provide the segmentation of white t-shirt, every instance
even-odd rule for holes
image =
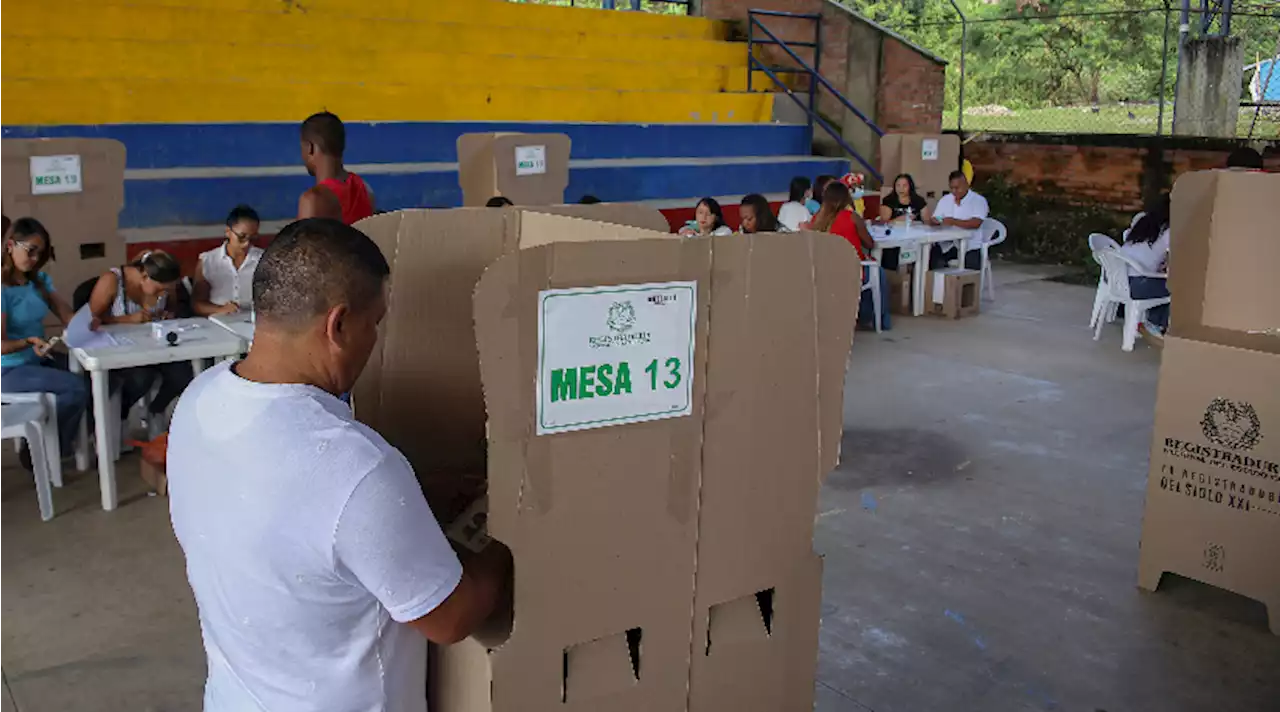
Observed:
[[[1155,241],[1150,243],[1141,242],[1126,242],[1119,248],[1121,253],[1135,262],[1144,273],[1151,274],[1161,273],[1169,251],[1170,241],[1170,229],[1166,227],[1158,236]],[[1126,240],[1130,230],[1125,231]]]
[[[252,308],[252,283],[254,273],[264,251],[257,247],[250,247],[241,266],[237,269],[227,252],[225,244],[200,254],[199,260],[203,277],[210,286],[210,302],[216,305],[223,305],[234,302],[244,309]]]
[[[951,194],[944,195],[939,200],[933,211],[933,215],[936,219],[951,218],[961,220],[976,218],[986,219],[989,214],[989,207],[987,201],[983,197],[970,189],[958,204]]]
[[[790,201],[781,205],[778,214],[778,222],[792,232],[798,231],[800,223],[810,220],[812,216],[802,202]]]
[[[195,378],[180,400],[171,425],[167,457],[172,525],[186,556],[188,578],[196,598],[208,662],[204,712],[336,710],[368,712],[425,712],[426,638],[404,623],[428,614],[450,595],[461,578],[461,565],[447,543],[405,458],[370,428],[354,420],[348,407],[332,395],[310,386],[262,384],[239,378],[225,362]]]

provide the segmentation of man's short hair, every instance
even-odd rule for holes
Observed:
[[[955,170],[950,173],[948,177],[948,182],[949,182],[958,178],[967,180],[966,176],[962,170]]]
[[[390,272],[389,265],[377,245],[360,230],[330,218],[309,218],[293,222],[282,229],[264,252],[253,276],[253,298],[257,318],[288,327],[300,327],[335,306],[345,304],[355,311],[368,308],[376,301]]]
[[[341,157],[345,149],[345,126],[339,117],[332,113],[326,111],[314,114],[306,119],[301,125],[301,136],[302,140],[312,143],[322,152],[327,155]]]
[[[1229,168],[1238,168],[1256,170],[1262,170],[1264,167],[1263,157],[1259,152],[1250,147],[1241,147],[1231,151],[1227,158],[1226,165]]]

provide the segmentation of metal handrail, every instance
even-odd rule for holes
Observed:
[[[883,136],[885,132],[855,106],[821,75],[819,69],[821,50],[821,15],[762,10],[749,10],[748,43],[748,90],[752,90],[752,77],[755,71],[762,71],[798,105],[805,110],[809,120],[810,133],[816,124],[829,134],[844,150],[866,168],[878,182],[884,180],[878,170],[846,142],[840,132],[818,114],[816,109],[817,87],[822,86],[832,93],[843,106],[852,112],[879,136]],[[790,46],[761,23],[756,16],[786,17],[796,19],[809,19],[815,21],[815,39],[814,43],[800,42],[791,43],[797,46],[814,47],[814,66],[810,66]],[[754,52],[754,44],[775,45],[781,47],[800,68],[779,68],[775,71],[756,58]],[[775,73],[807,73],[810,77],[808,92],[809,101],[806,105]],[[757,27],[772,41],[756,40],[754,31]]]

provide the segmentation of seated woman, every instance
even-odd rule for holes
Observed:
[[[869,255],[875,244],[862,217],[852,210],[852,196],[847,187],[838,181],[832,181],[824,189],[822,206],[809,225],[808,229],[833,233],[845,238],[856,249],[861,261],[869,261]],[[888,295],[889,289],[884,269],[877,269],[882,298],[879,318],[883,330],[889,330],[891,326]],[[874,306],[869,292],[862,292],[859,314],[859,326],[874,328],[875,319]],[[864,266],[862,273],[863,283],[869,278],[869,269]]]
[[[740,206],[740,229],[742,233],[747,234],[762,232],[777,232],[781,231],[778,223],[766,198],[759,194],[748,194],[742,200]]]
[[[50,345],[44,338],[44,320],[50,312],[65,325],[74,316],[71,307],[55,290],[51,279],[42,269],[52,254],[49,234],[40,222],[32,218],[19,218],[9,234],[9,221],[6,216],[3,220],[6,235],[2,260],[2,309],[0,319],[0,328],[3,332],[3,354],[0,358],[0,378],[5,393],[50,393],[54,396],[61,454],[69,455],[88,401],[88,393],[83,377],[69,372],[67,354],[50,351]],[[25,468],[31,469],[30,452],[24,447],[20,459]]]
[[[780,206],[777,217],[779,223],[789,231],[794,232],[798,230],[801,223],[809,220],[812,214],[806,206],[806,202],[810,197],[810,180],[802,176],[796,176],[790,182],[788,201]]]
[[[927,202],[918,192],[913,177],[909,174],[900,174],[894,179],[893,189],[881,202],[879,219],[886,222],[914,220],[927,220]],[[900,248],[888,248],[882,252],[881,265],[888,270],[896,270],[898,266]]]
[[[139,324],[172,317],[171,301],[181,279],[180,266],[172,256],[161,251],[146,251],[132,262],[104,273],[98,280],[91,293],[88,306],[96,322],[103,324]],[[147,394],[156,380],[161,381],[158,393],[149,406],[149,414],[153,417],[164,412],[172,401],[179,396],[193,376],[190,362],[181,361],[111,371],[112,389],[122,388],[122,418],[126,417],[131,406]]]
[[[681,236],[687,237],[732,234],[732,229],[725,224],[722,208],[714,198],[704,197],[697,204],[695,210],[695,219],[686,223],[678,232]]]
[[[806,206],[809,211],[811,216],[817,214],[821,207],[826,186],[831,182],[838,180],[836,176],[823,174],[815,177],[810,196],[806,201]]]
[[[252,288],[253,274],[264,250],[252,245],[259,232],[260,221],[257,213],[248,205],[238,205],[227,216],[224,244],[201,254],[197,263],[194,279],[194,312],[202,316],[233,313],[252,309]]]
[[[1170,245],[1170,196],[1166,193],[1158,199],[1156,203],[1136,220],[1131,228],[1126,232],[1124,244],[1119,248],[1120,253],[1130,259],[1142,272],[1150,274],[1164,273]],[[1169,296],[1166,278],[1135,275],[1129,275],[1130,295],[1136,299],[1160,298]],[[1168,325],[1169,305],[1163,305],[1149,310],[1146,316],[1147,328],[1163,334]]]

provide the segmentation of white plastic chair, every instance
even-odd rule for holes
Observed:
[[[880,277],[879,271],[881,267],[879,263],[873,260],[865,260],[860,263],[866,271],[866,278],[862,284],[861,291],[870,291],[873,303],[875,331],[879,334],[882,330],[882,323]]]
[[[0,394],[0,416],[3,424],[0,428],[0,438],[7,439],[20,438],[25,440],[30,451],[36,485],[38,501],[42,520],[49,521],[54,517],[51,483],[61,487],[62,481],[59,442],[54,395],[46,393],[26,393],[16,394]]]
[[[1107,299],[1106,271],[1100,271],[1093,309],[1089,324],[1090,328],[1096,328],[1099,319],[1105,318],[1108,323],[1115,319],[1115,304]],[[1116,249],[1120,246],[1109,236],[1099,233],[1094,233],[1089,236],[1089,245],[1095,261],[1101,266],[1102,262],[1097,254],[1101,252]]]
[[[994,283],[989,255],[989,248],[1003,242],[1007,237],[1007,227],[999,221],[992,218],[985,218],[980,228],[980,242],[976,244],[969,243],[965,245],[966,251],[979,250],[981,255],[980,274],[980,294],[985,287],[991,301],[995,301]],[[960,266],[965,266],[965,254],[960,254],[959,259]]]
[[[1167,278],[1167,274],[1159,273],[1145,273],[1129,258],[1120,251],[1115,249],[1096,252],[1095,256],[1102,266],[1107,289],[1107,310],[1114,304],[1123,304],[1125,308],[1125,319],[1122,346],[1123,351],[1132,351],[1137,337],[1138,327],[1146,313],[1151,308],[1170,303],[1171,297],[1144,299],[1133,299],[1130,293],[1129,276],[1140,276],[1160,278]],[[1100,339],[1104,319],[1096,319],[1094,340]]]

